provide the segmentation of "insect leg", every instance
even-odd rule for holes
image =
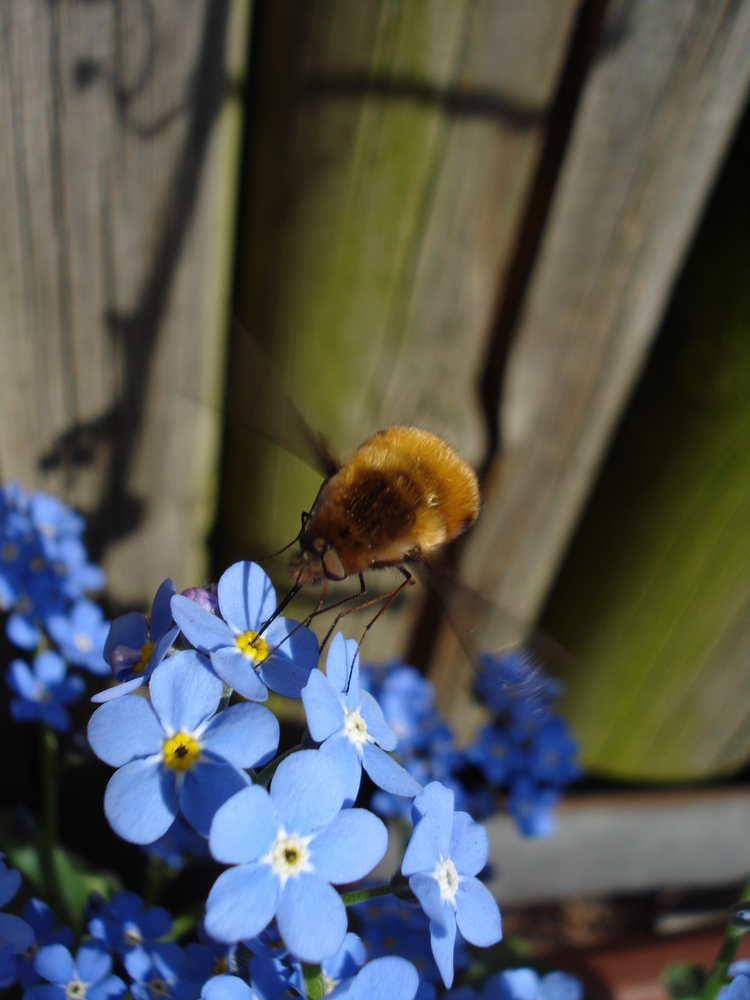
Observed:
[[[414,583],[414,578],[404,568],[399,566],[399,571],[405,576],[405,580],[396,588],[391,592],[384,595],[379,595],[366,602],[345,610],[339,613],[334,620],[320,645],[321,652],[340,619],[353,612],[362,610],[383,600],[386,602],[368,625],[360,641],[360,645],[366,633],[377,618],[382,614],[398,595],[402,590]]]

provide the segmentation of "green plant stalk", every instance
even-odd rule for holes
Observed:
[[[303,972],[306,996],[308,1000],[321,1000],[325,995],[325,983],[320,965],[303,963]]]
[[[58,742],[55,732],[48,726],[40,725],[40,752],[42,775],[42,817],[40,847],[40,856],[46,896],[52,905],[59,904],[61,897],[58,884],[54,855],[58,837],[59,812],[58,759]]]
[[[392,886],[388,883],[383,885],[342,893],[341,896],[343,902],[347,906],[364,901],[375,898],[392,894]]]
[[[724,939],[717,957],[698,996],[698,1000],[714,1000],[720,989],[727,981],[727,970],[735,956],[739,943],[749,928],[737,924],[730,920],[726,930]],[[750,881],[748,881],[738,902],[739,903],[750,901]]]

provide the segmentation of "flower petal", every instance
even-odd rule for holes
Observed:
[[[118,617],[111,622],[108,635],[104,645],[103,657],[107,663],[111,665],[112,652],[119,645],[123,645],[133,649],[140,649],[147,640],[148,632],[148,624],[143,614],[136,612],[129,612]]]
[[[475,876],[486,866],[489,850],[487,831],[467,813],[458,811],[454,813],[449,855],[455,866],[458,873],[462,875]]]
[[[160,752],[165,733],[150,703],[142,697],[127,697],[105,703],[93,713],[88,725],[88,740],[95,754],[107,764],[118,767],[138,757],[144,757]]]
[[[268,709],[260,705],[251,703],[244,703],[229,707],[211,720],[202,735],[201,742],[205,749],[241,768],[253,767],[267,762],[277,751],[280,731],[278,720]]]
[[[250,780],[246,774],[232,765],[223,761],[205,758],[185,774],[180,793],[180,806],[185,817],[195,830],[203,836],[208,837],[212,819],[217,811],[228,799],[249,785]]]
[[[319,655],[317,638],[311,630],[303,626],[294,631],[298,623],[290,619],[280,618],[269,628],[268,632],[282,630],[275,628],[279,624],[290,637],[281,639],[268,635],[268,643],[275,651],[259,665],[259,671],[264,682],[276,693],[289,698],[300,698],[301,692],[308,680],[311,672],[317,666]]]
[[[475,877],[465,877],[460,880],[455,899],[456,909],[456,921],[463,937],[470,943],[480,947],[487,947],[502,939],[501,918],[497,903],[487,888]]]
[[[32,928],[24,919],[12,914],[0,913],[0,945],[12,945],[12,952],[17,953],[24,952],[34,944],[35,936]]]
[[[256,996],[248,984],[237,976],[225,974],[213,977],[206,982],[201,991],[202,1000],[256,1000]]]
[[[401,868],[402,874],[408,877],[419,872],[434,872],[441,861],[447,855],[441,851],[438,837],[433,824],[428,817],[424,817],[417,824],[414,829],[405,853]]]
[[[430,930],[432,951],[442,979],[448,989],[452,984],[454,975],[453,964],[454,948],[456,932],[456,923],[451,910],[447,930],[443,931],[438,925],[431,923]]]
[[[266,855],[276,839],[279,823],[276,810],[268,793],[263,787],[255,785],[240,791],[218,809],[211,824],[209,847],[214,858],[222,863],[239,864],[255,860]]]
[[[170,827],[178,811],[178,805],[173,776],[164,772],[161,760],[136,760],[124,765],[112,776],[105,791],[104,810],[112,829],[120,836],[133,843],[150,844],[164,834]],[[108,704],[117,705],[118,701]]]
[[[344,796],[337,774],[331,771],[329,763],[325,756],[314,750],[303,750],[291,755],[280,764],[272,781],[270,793],[281,823],[289,834],[306,835],[328,824],[341,808]]]
[[[388,843],[388,835],[385,825],[372,813],[363,809],[349,809],[339,812],[323,831],[313,838],[309,846],[312,866],[327,881],[340,884],[356,881],[366,876],[384,856]]]
[[[342,696],[335,690],[329,680],[318,668],[310,673],[308,681],[301,694],[311,736],[317,742],[322,742],[343,729],[346,711]]]
[[[37,655],[34,659],[34,672],[41,683],[48,687],[53,684],[59,683],[64,679],[67,672],[67,666],[64,659],[52,650],[47,650]]]
[[[396,749],[398,741],[396,733],[386,722],[381,708],[377,701],[369,692],[360,691],[360,712],[367,725],[368,732],[380,747],[387,751]]]
[[[5,906],[10,900],[14,898],[21,885],[22,879],[20,872],[16,869],[6,869],[0,860],[0,906]]]
[[[343,807],[350,808],[356,800],[361,782],[362,764],[358,752],[348,736],[342,733],[332,736],[321,745],[318,752],[328,757],[336,771],[340,780],[344,796]]]
[[[276,594],[270,579],[262,568],[256,563],[248,561],[239,561],[228,568],[222,575],[218,584],[218,597],[220,610],[224,619],[241,631],[257,630],[259,626],[270,618],[277,606]]]
[[[393,794],[408,797],[413,797],[421,793],[423,787],[408,772],[382,749],[374,744],[366,743],[363,747],[363,766],[366,772],[377,786]]]
[[[76,969],[72,956],[66,947],[60,944],[54,944],[47,946],[41,947],[36,956],[34,964],[37,972],[41,977],[55,984],[65,985],[76,976]]]
[[[232,646],[226,646],[211,653],[211,663],[218,676],[227,684],[244,697],[254,701],[261,702],[267,700],[268,694],[266,686],[258,675],[251,660],[242,653],[232,640]]]
[[[219,876],[208,896],[206,907],[205,928],[207,933],[217,941],[229,943],[253,937],[266,927],[275,914],[280,891],[279,880],[268,864],[262,863],[252,863],[230,869]]]
[[[413,964],[405,959],[397,956],[386,956],[374,960],[363,967],[356,977],[349,991],[349,1000],[413,1000],[419,986],[419,976]]]
[[[141,676],[106,689],[93,695],[90,699],[91,703],[101,704],[118,699],[141,687],[147,682],[145,676]],[[162,736],[164,735],[162,730]]]
[[[175,586],[171,578],[166,578],[156,591],[152,605],[150,631],[151,641],[155,642],[167,632],[172,625],[173,620],[171,608],[171,600],[175,595]]]
[[[84,944],[77,951],[75,961],[79,977],[84,983],[91,984],[97,983],[108,975],[112,967],[112,959],[109,953],[99,946]]]
[[[415,825],[420,817],[429,814],[438,840],[439,848],[443,857],[449,857],[450,839],[453,821],[454,799],[454,793],[439,782],[434,780],[426,786],[424,790],[414,801],[412,811],[414,817]]]
[[[409,886],[417,897],[425,913],[433,923],[446,928],[445,909],[437,879],[431,874],[422,872],[409,877]]]
[[[326,675],[334,690],[343,694],[349,682],[354,658],[357,651],[357,643],[353,640],[346,641],[342,632],[337,632],[330,644],[326,660]],[[349,690],[352,691],[352,684],[349,684]]]
[[[153,671],[149,686],[152,704],[162,723],[168,731],[176,732],[183,731],[191,733],[215,712],[221,699],[223,685],[210,666],[209,661],[194,650],[181,651],[169,658]]]
[[[170,605],[174,620],[190,643],[203,652],[208,654],[226,645],[233,643],[234,634],[229,626],[217,616],[202,608],[196,603],[179,594],[173,597]]]
[[[321,877],[314,873],[304,872],[288,880],[279,900],[276,916],[280,934],[288,949],[304,962],[317,962],[335,955],[343,942],[347,927],[346,909],[339,894]]]

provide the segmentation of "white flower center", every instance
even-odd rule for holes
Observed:
[[[280,878],[282,889],[289,878],[298,876],[300,873],[312,871],[312,867],[309,860],[310,854],[308,846],[313,836],[301,837],[297,835],[287,835],[284,830],[280,828],[276,840],[269,853],[263,860],[269,864]]]
[[[455,866],[450,858],[443,858],[435,871],[435,877],[439,885],[442,901],[453,901],[459,885],[459,876]]]
[[[140,931],[137,927],[130,926],[124,929],[123,937],[125,942],[130,948],[142,944],[143,940]]]
[[[76,648],[82,652],[88,652],[92,650],[93,646],[93,642],[90,636],[80,631],[73,636],[73,642]]]
[[[360,714],[358,710],[352,710],[346,714],[345,721],[345,731],[351,742],[358,745],[361,745],[367,742],[367,726],[365,721]]]
[[[66,997],[70,1000],[85,1000],[86,996],[86,987],[84,983],[77,979],[73,979],[66,985]]]

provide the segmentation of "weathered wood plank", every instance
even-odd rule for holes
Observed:
[[[486,496],[484,514],[466,546],[463,565],[466,578],[522,619],[534,619],[548,590],[624,404],[640,372],[692,234],[744,102],[750,78],[750,3],[716,0],[706,3],[639,0],[608,3],[598,59],[587,79],[542,244],[507,367],[501,415],[503,453]],[[443,692],[454,691],[458,671],[468,682],[467,669],[447,646],[435,667],[435,678]],[[454,718],[466,717],[468,699],[450,698]]]
[[[412,423],[442,433],[474,462],[483,458],[484,428],[476,393],[500,275],[511,254],[576,11],[577,0],[537,0],[519,5],[512,0],[401,2],[375,0],[356,4],[328,0],[307,4],[261,3],[257,105],[253,135],[239,311],[252,333],[277,360],[301,406],[316,417],[335,445],[344,452],[387,423]],[[299,529],[299,512],[311,503],[319,482],[277,451],[247,451],[249,440],[240,433],[229,444],[223,507],[224,563],[245,551],[270,551],[289,541]],[[406,627],[393,623],[368,637],[368,656],[391,656],[404,647]],[[245,469],[254,469],[250,489]]]
[[[152,4],[11,2],[0,10],[0,240],[5,249],[0,264],[0,346],[0,468],[2,476],[56,492],[90,515],[92,555],[105,561],[114,600],[144,602],[167,574],[183,586],[204,576],[205,537],[211,521],[217,462],[240,129],[239,85],[246,60],[249,0],[189,1]]]

